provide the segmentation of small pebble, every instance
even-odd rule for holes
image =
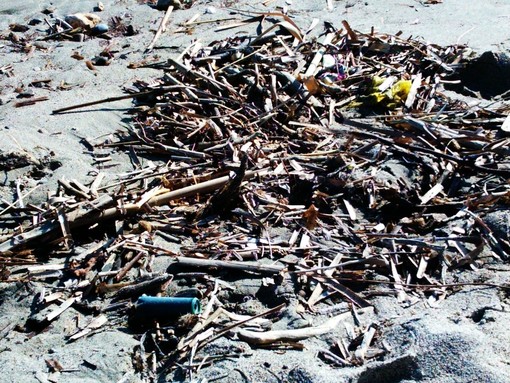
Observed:
[[[32,44],[37,48],[43,50],[47,50],[51,48],[51,45],[48,43],[41,41],[37,41]]]
[[[110,65],[111,60],[109,58],[101,56],[96,56],[92,61],[92,63],[96,66],[106,66]]]
[[[205,9],[205,14],[215,14],[217,11],[215,7],[210,6]]]
[[[34,26],[42,23],[42,20],[38,19],[34,18],[36,19],[31,19],[28,23],[29,25]]]
[[[98,24],[90,30],[90,34],[95,36],[103,34],[108,32],[109,30],[109,29],[108,25],[101,23],[99,24]]]
[[[18,98],[29,98],[34,96],[34,92],[31,88],[20,91],[17,97]]]
[[[124,35],[125,36],[133,36],[137,34],[138,32],[138,31],[134,29],[135,28],[131,25],[127,25]]]
[[[78,33],[73,35],[73,40],[77,42],[83,42],[85,38],[85,35],[82,33]]]
[[[9,25],[9,29],[14,32],[25,32],[30,29],[26,26],[21,24],[15,23]]]
[[[164,10],[168,9],[168,7],[172,5],[173,6],[175,7],[176,5],[174,1],[175,0],[158,0],[156,6],[157,9],[160,10]]]
[[[49,15],[55,12],[56,8],[54,7],[49,7],[45,8],[42,12],[43,14],[48,15]]]
[[[104,10],[105,8],[103,3],[102,2],[98,2],[96,6],[94,7],[94,11],[96,12],[100,12]]]
[[[73,14],[65,15],[64,21],[73,28],[82,28],[87,29],[92,28],[100,24],[101,18],[95,14],[89,13],[77,13]]]

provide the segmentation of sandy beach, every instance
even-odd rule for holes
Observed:
[[[439,46],[462,45],[473,50],[473,57],[487,51],[509,53],[510,47],[507,24],[510,17],[510,3],[502,0],[477,1],[469,0],[420,1],[416,0],[266,1],[193,1],[171,13],[166,29],[156,41],[153,49],[148,49],[165,13],[149,1],[133,0],[103,0],[104,10],[96,11],[99,2],[90,0],[42,2],[38,0],[0,1],[0,211],[9,207],[41,206],[41,212],[62,195],[56,194],[60,181],[74,180],[88,186],[101,174],[103,186],[117,182],[120,176],[147,166],[158,159],[138,156],[139,165],[125,148],[93,145],[114,142],[118,134],[133,126],[132,99],[102,103],[57,114],[52,111],[78,104],[125,95],[136,84],[152,84],[163,72],[153,68],[134,68],[142,64],[175,60],[198,40],[203,46],[234,36],[258,36],[257,23],[246,24],[234,29],[216,31],[222,26],[243,20],[260,12],[286,12],[303,31],[317,22],[311,35],[323,34],[326,22],[340,30],[345,19],[354,30],[369,34],[371,30],[425,41]],[[350,318],[338,333],[348,333],[351,326],[366,329],[375,328],[385,348],[384,355],[356,365],[340,368],[318,357],[319,351],[330,347],[335,338],[332,333],[305,340],[303,349],[277,349],[252,347],[229,334],[208,345],[204,351],[209,355],[228,355],[188,376],[175,368],[164,374],[146,375],[151,368],[140,362],[146,334],[131,329],[125,314],[107,313],[107,323],[87,336],[69,343],[69,337],[99,315],[105,297],[85,307],[75,304],[42,330],[37,328],[38,319],[54,309],[53,304],[41,309],[40,297],[46,297],[51,286],[53,292],[66,290],[58,282],[65,271],[57,266],[45,274],[15,282],[0,282],[0,366],[3,372],[0,382],[155,382],[178,381],[209,382],[327,382],[434,383],[487,382],[502,383],[510,381],[509,295],[507,289],[471,285],[449,291],[445,299],[432,304],[421,298],[411,305],[398,302],[395,295],[382,287],[369,299],[373,307],[359,312],[358,323]],[[46,39],[49,24],[70,14],[92,12],[111,27],[109,39],[85,34],[82,39]],[[494,260],[488,249],[484,256],[494,261],[487,265],[448,271],[451,280],[458,282],[489,282],[495,285],[508,285],[510,268],[504,260]],[[283,313],[276,330],[322,325],[331,315],[306,313],[298,317]],[[265,282],[246,277],[232,283],[241,291],[240,296],[259,297]],[[499,208],[492,216],[491,229],[508,237],[509,212]],[[73,254],[91,250],[84,247],[38,260],[37,265],[62,264]],[[240,300],[239,307],[252,316],[269,309],[255,299],[250,303]],[[166,272],[175,257],[165,256],[154,261],[153,272]],[[9,241],[13,224],[0,223],[0,245]],[[25,266],[12,266],[10,279],[27,277]],[[86,65],[97,57],[109,57],[108,65]],[[181,251],[181,242],[169,244],[168,253]],[[491,103],[487,100],[468,98],[467,104]],[[195,18],[194,28],[182,28],[183,23]],[[25,107],[18,104],[28,100],[34,102]]]

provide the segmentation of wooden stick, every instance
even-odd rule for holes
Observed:
[[[21,107],[32,105],[38,102],[45,101],[49,99],[47,96],[42,96],[40,97],[36,97],[28,99],[28,100],[16,102],[14,105],[16,108]]]
[[[343,296],[348,299],[353,303],[357,305],[362,308],[370,307],[372,305],[368,301],[358,295],[353,291],[335,280],[335,277],[331,278],[325,278],[318,275],[315,275],[311,277],[326,286],[341,294]]]
[[[151,90],[149,91],[138,92],[132,94],[114,97],[107,98],[89,102],[74,105],[58,109],[52,111],[52,114],[57,114],[65,112],[72,110],[104,103],[112,102],[126,99],[135,98],[141,96],[149,95],[155,93],[156,90]]]
[[[99,316],[91,320],[91,321],[83,330],[79,331],[70,337],[68,340],[70,342],[74,341],[87,335],[93,331],[99,328],[108,322],[108,318],[104,315],[99,315]]]
[[[155,35],[153,39],[145,51],[145,53],[146,53],[152,50],[156,42],[164,31],[166,31],[166,25],[174,7],[173,6],[169,6],[163,18]]]
[[[248,318],[236,322],[224,328],[219,332],[212,337],[213,338],[206,339],[200,344],[197,346],[197,350],[216,339],[217,339],[230,331],[235,328],[241,325],[251,321],[255,319],[259,318],[281,311],[285,306],[285,304],[280,304],[280,305],[270,309],[264,312]]]
[[[15,201],[9,204],[8,205],[8,206],[1,211],[0,212],[0,216],[7,212],[10,209],[14,207],[22,200],[38,189],[41,185],[37,185],[32,189],[28,191],[28,192],[24,194],[19,196]]]
[[[45,319],[49,322],[50,322],[59,316],[66,310],[70,307],[75,303],[76,299],[75,297],[71,297],[65,301],[56,309],[47,315]]]
[[[213,23],[216,23],[224,21],[236,20],[237,19],[233,17],[230,17],[226,18],[222,18],[206,20],[198,21],[188,21],[184,23],[178,24],[181,26],[186,27],[198,25]]]
[[[132,258],[129,262],[127,262],[125,266],[118,272],[114,278],[115,281],[118,282],[122,279],[137,262],[145,255],[146,255],[146,252],[140,251],[137,255]]]
[[[358,42],[359,40],[357,35],[352,29],[349,24],[345,19],[344,21],[343,19],[342,24],[346,29],[350,39],[354,42]]]
[[[229,181],[229,175],[217,178],[194,185],[188,186],[178,190],[172,191],[155,196],[148,201],[146,205],[153,206],[160,206],[168,203],[173,200],[183,198],[201,193],[211,192],[221,187]],[[101,220],[110,219],[126,215],[134,214],[144,209],[144,206],[140,207],[134,203],[124,204],[123,209],[116,207],[110,208],[100,212],[88,214],[85,217],[81,216],[73,216],[71,212],[69,219],[72,228],[75,228],[97,222]],[[245,179],[264,174],[267,171],[264,169],[259,171],[246,172]],[[0,252],[2,251],[2,247],[0,243]]]
[[[314,75],[316,70],[326,51],[327,47],[333,40],[336,35],[336,33],[330,33],[325,36],[321,47],[317,52],[311,62],[306,72],[305,73],[305,77],[313,76]]]
[[[179,264],[184,266],[213,268],[226,269],[230,269],[261,273],[277,274],[286,268],[284,266],[272,265],[267,265],[255,264],[246,262],[234,261],[226,261],[203,259],[184,257],[177,257],[176,259]]]
[[[67,34],[72,34],[76,33],[83,32],[83,28],[81,27],[77,27],[79,28],[68,28],[62,31],[51,34],[38,39],[35,41],[43,41],[56,37]]]
[[[137,297],[143,294],[159,288],[163,285],[169,282],[173,279],[173,274],[163,274],[152,279],[145,281],[132,285],[126,286],[120,289],[115,296],[116,300],[127,298]]]

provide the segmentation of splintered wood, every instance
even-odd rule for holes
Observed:
[[[509,124],[505,113],[449,98],[443,84],[454,81],[464,46],[441,47],[393,35],[357,32],[344,20],[344,31],[329,27],[320,40],[310,39],[289,17],[275,12],[257,16],[227,28],[272,20],[274,24],[256,36],[237,36],[205,46],[195,43],[177,59],[131,65],[159,69],[162,75],[150,82],[137,81],[126,89],[128,95],[62,108],[56,113],[131,97],[135,100],[133,125],[114,139],[91,143],[98,149],[114,148],[127,151],[136,168],[107,185],[99,175],[90,187],[62,180],[59,192],[45,209],[8,204],[0,217],[5,227],[0,245],[1,264],[18,267],[1,275],[7,281],[32,277],[25,265],[44,261],[43,255],[72,254],[63,274],[59,269],[43,271],[60,273],[60,281],[70,289],[82,288],[89,299],[95,295],[114,298],[105,302],[105,312],[128,308],[141,293],[162,293],[172,279],[193,280],[203,293],[204,313],[179,327],[184,334],[176,350],[169,351],[176,366],[193,371],[205,361],[197,356],[206,343],[235,330],[239,339],[255,345],[284,345],[299,348],[297,341],[337,330],[346,314],[297,330],[270,331],[271,321],[254,321],[266,315],[274,320],[284,306],[240,319],[222,308],[220,291],[233,289],[231,282],[243,276],[259,280],[267,292],[266,303],[294,300],[310,316],[331,305],[346,301],[353,312],[370,307],[370,295],[374,290],[393,295],[406,305],[424,298],[432,305],[440,301],[456,285],[447,270],[464,267],[481,268],[485,263],[509,258],[509,237],[498,234],[484,221],[489,212],[505,209],[509,202],[508,140],[498,129]],[[334,352],[324,351],[322,356],[336,365],[355,365],[388,351],[378,346],[377,326],[355,327],[348,342],[340,336]],[[101,315],[70,337],[76,342],[107,322]],[[71,295],[45,319],[53,320],[78,301]],[[153,276],[155,260],[167,257],[168,274]],[[170,7],[150,48],[163,30],[171,11]],[[260,326],[257,330],[240,328],[244,323]],[[164,359],[154,363],[167,369]],[[90,235],[84,235],[82,228],[90,228]],[[351,353],[349,342],[358,346]]]

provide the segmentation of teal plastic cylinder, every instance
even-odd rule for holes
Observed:
[[[200,300],[196,298],[180,297],[158,297],[142,295],[142,296],[138,298],[136,305],[136,310],[139,316],[146,319],[157,318],[170,318],[186,314],[197,314],[201,312],[201,305]]]

